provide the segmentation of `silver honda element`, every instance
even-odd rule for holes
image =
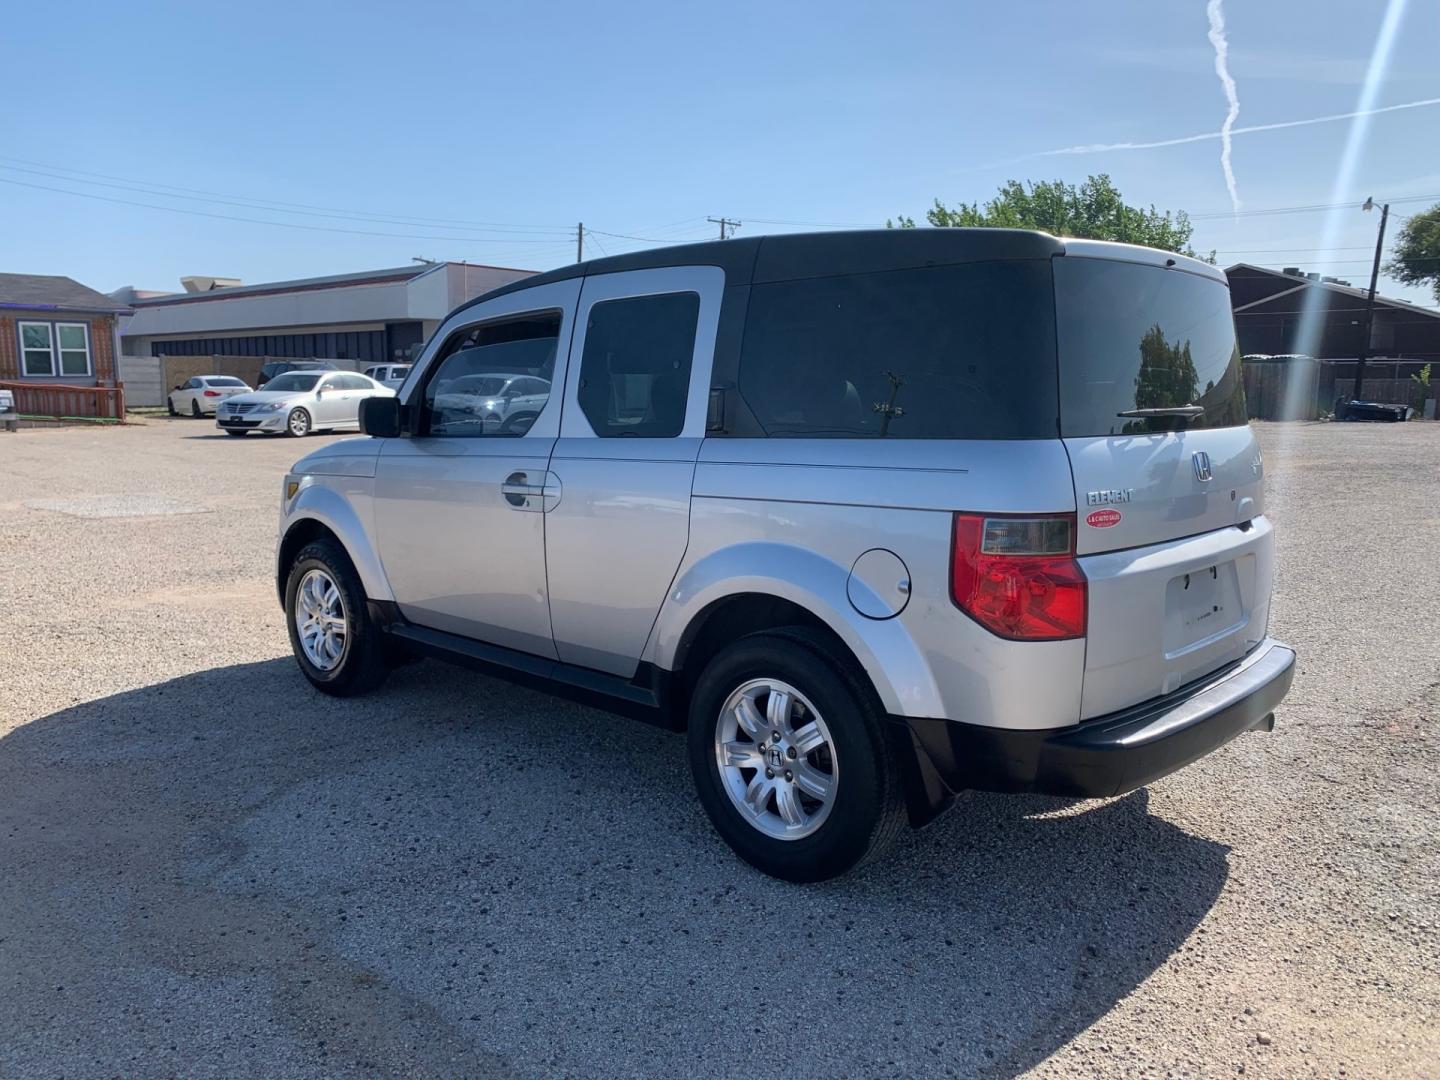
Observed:
[[[321,691],[343,696],[375,689],[393,665],[414,654],[443,658],[684,731],[698,794],[717,830],[740,856],[772,875],[803,882],[841,874],[880,850],[902,824],[924,825],[967,789],[1109,797],[1152,782],[1251,730],[1268,729],[1292,678],[1294,652],[1267,637],[1274,540],[1264,512],[1262,457],[1247,424],[1227,281],[1213,266],[1167,252],[1011,230],[924,229],[768,237],[677,247],[586,262],[512,283],[455,310],[429,342],[397,395],[364,402],[361,439],[330,444],[302,459],[285,479],[276,577],[300,671]],[[493,382],[526,380],[526,423],[493,422]]]

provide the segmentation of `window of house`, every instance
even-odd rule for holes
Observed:
[[[444,437],[523,436],[548,404],[560,334],[561,316],[539,313],[460,330],[448,341],[425,389],[425,434]],[[534,392],[518,393],[511,385],[523,377]]]
[[[87,326],[82,323],[56,323],[56,329],[58,337],[60,357],[60,374],[68,376],[85,376],[91,373],[90,353]]]
[[[92,371],[87,326],[82,323],[60,323],[21,321],[19,327],[23,374],[27,376],[89,376]]]
[[[19,327],[23,361],[23,374],[29,376],[47,376],[55,374],[52,328],[50,323],[42,323],[20,322]]]
[[[604,437],[676,437],[683,428],[699,310],[699,294],[687,292],[611,300],[595,304],[590,311],[579,377],[578,402],[597,435]]]

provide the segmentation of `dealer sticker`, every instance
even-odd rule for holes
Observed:
[[[1121,512],[1108,508],[1092,512],[1085,518],[1086,524],[1095,528],[1109,528],[1119,524],[1122,519]]]

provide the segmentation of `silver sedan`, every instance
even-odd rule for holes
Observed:
[[[362,374],[351,372],[320,372],[292,371],[271,379],[262,390],[225,399],[217,408],[217,426],[231,435],[239,436],[255,431],[302,437],[319,430],[359,430],[358,415],[361,400],[375,396],[394,396],[395,391]]]

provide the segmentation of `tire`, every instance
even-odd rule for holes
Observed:
[[[198,401],[192,397],[190,413],[193,418],[201,418],[203,414],[198,402]]]
[[[346,697],[365,693],[381,685],[390,672],[382,631],[370,621],[363,587],[347,555],[331,540],[316,540],[298,551],[287,576],[285,595],[286,622],[292,649],[302,673],[316,689],[333,696]],[[321,633],[307,642],[302,640],[301,625],[312,621],[305,616],[321,607],[314,601],[327,598],[332,585],[336,594],[326,610],[338,614],[343,623],[343,635]]]
[[[717,831],[740,857],[767,874],[793,882],[819,882],[847,872],[883,851],[906,823],[900,771],[884,729],[880,707],[852,661],[840,657],[821,637],[799,627],[755,634],[736,641],[713,658],[702,673],[692,693],[688,734],[690,763],[700,800]],[[781,730],[782,742],[757,744],[740,718],[747,713],[736,696],[751,700],[750,724],[760,719],[762,732]],[[794,692],[783,721],[769,714],[777,685]],[[747,795],[762,793],[765,785],[772,790],[756,800],[762,811],[742,810]],[[733,748],[728,767],[720,765],[721,745]],[[782,800],[789,805],[790,817],[782,818]],[[814,795],[828,787],[827,799]]]
[[[308,411],[303,408],[295,408],[288,414],[286,426],[286,434],[292,437],[304,437],[310,433],[312,428],[312,419]]]
[[[243,437],[249,432],[242,430],[238,430],[226,429],[226,434],[235,437]]]
[[[167,394],[167,411],[169,416],[174,417],[179,415],[174,405],[173,399]]]

